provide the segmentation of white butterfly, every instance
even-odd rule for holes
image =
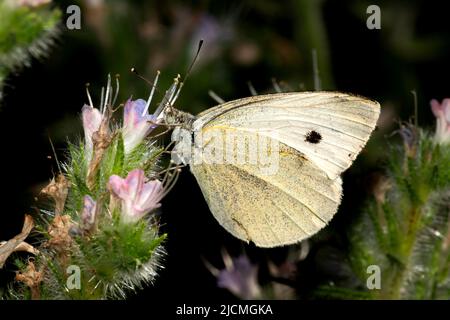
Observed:
[[[195,117],[169,106],[162,111],[160,117],[167,124],[181,124],[172,134],[178,161],[189,165],[200,186],[211,211],[216,219],[225,229],[238,238],[261,247],[272,247],[296,243],[315,234],[329,222],[337,211],[342,196],[342,183],[340,174],[348,168],[366,143],[375,127],[381,109],[377,102],[362,97],[336,92],[301,92],[272,94],[255,96],[224,103],[203,112]],[[233,146],[234,156],[226,159],[235,160],[240,156],[246,161],[226,161],[224,154],[231,154],[225,141],[216,138],[222,136],[242,137],[250,134],[265,139],[273,146],[266,150],[267,154],[277,155],[277,170],[268,174],[263,172],[259,163],[248,161],[255,150],[247,140],[244,148]],[[211,161],[204,154],[217,158],[219,154],[225,161]],[[186,151],[193,151],[194,157],[186,156]],[[214,146],[212,153],[204,151]]]

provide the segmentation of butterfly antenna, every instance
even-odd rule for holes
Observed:
[[[188,69],[187,70],[186,74],[182,81],[182,83],[184,83],[190,74],[192,70],[194,65],[198,58],[203,45],[204,41],[205,40],[201,39],[198,44],[197,52],[196,53]]]
[[[204,42],[202,38],[199,42],[198,46],[197,51],[189,67],[188,68],[184,77],[179,84],[177,89],[175,93],[171,97],[171,99],[169,99],[169,106],[173,106],[176,100],[177,100],[183,86],[186,81],[192,70],[194,65],[198,58],[202,47]]]
[[[321,84],[319,72],[318,61],[317,53],[316,49],[313,49],[312,52],[313,73],[314,81],[314,90],[316,91],[320,91],[321,89]]]

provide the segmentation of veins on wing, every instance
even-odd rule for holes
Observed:
[[[251,241],[251,238],[248,231],[243,225],[243,224],[236,219],[233,217],[235,216],[231,216],[232,221],[234,221],[243,231],[244,229],[245,235],[246,233],[246,238],[247,242]]]

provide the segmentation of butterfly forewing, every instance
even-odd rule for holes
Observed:
[[[301,152],[306,158],[314,163],[332,179],[336,177],[350,166],[367,141],[376,124],[380,110],[378,103],[361,97],[341,93],[329,92],[304,92],[302,93],[284,93],[251,97],[230,102],[208,110],[200,114],[194,125],[194,129],[202,129],[217,126],[226,126],[246,131],[253,131],[277,140]],[[320,137],[319,141],[308,141],[308,136],[315,132]]]

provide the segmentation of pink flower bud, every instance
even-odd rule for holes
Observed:
[[[446,98],[440,103],[434,99],[430,102],[433,114],[435,115],[437,122],[436,126],[435,141],[440,144],[450,143],[450,99]]]
[[[153,180],[145,183],[145,178],[144,171],[140,169],[136,169],[128,173],[130,174],[124,179],[116,175],[111,176],[109,180],[109,187],[113,195],[121,200],[121,209],[122,219],[126,222],[135,222],[139,220],[151,211],[159,207],[160,207],[160,200],[162,199],[163,193],[162,183],[158,180]]]
[[[93,150],[93,140],[92,138],[93,134],[99,130],[102,120],[102,113],[97,109],[88,105],[84,105],[82,109],[82,119],[85,137],[85,148],[86,158],[89,162],[92,156]]]

